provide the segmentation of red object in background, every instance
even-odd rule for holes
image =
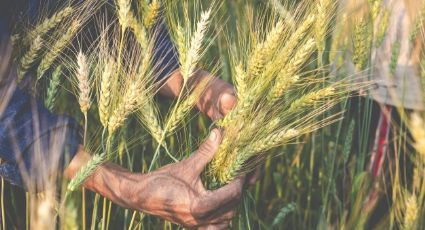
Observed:
[[[377,128],[376,133],[375,140],[372,151],[371,158],[370,170],[373,176],[374,177],[378,177],[382,171],[382,167],[384,160],[385,162],[385,157],[388,145],[388,140],[390,129],[391,114],[393,107],[388,105],[383,105],[380,114],[379,122]]]

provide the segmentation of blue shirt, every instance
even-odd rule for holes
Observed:
[[[0,158],[4,161],[0,166],[0,175],[11,183],[19,186],[26,187],[24,182],[29,182],[33,185],[41,185],[46,177],[57,170],[62,170],[65,165],[74,156],[81,141],[81,129],[78,123],[70,117],[53,114],[28,94],[16,87],[6,105],[4,111],[0,111]],[[165,78],[178,68],[178,56],[174,45],[171,40],[165,23],[160,22],[152,28],[156,31],[153,59],[157,78]],[[0,3],[0,47],[10,38],[10,29],[13,16],[10,9],[18,8],[14,0]],[[24,2],[28,17],[32,19],[37,11],[40,0],[29,0]],[[2,87],[0,82],[0,95],[7,91],[8,87],[7,81]],[[6,78],[5,76],[0,76],[0,81]]]

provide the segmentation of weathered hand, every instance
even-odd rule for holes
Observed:
[[[244,178],[242,177],[221,188],[214,191],[207,190],[203,185],[200,176],[205,167],[213,157],[218,147],[221,140],[220,132],[217,130],[213,130],[209,137],[193,155],[186,159],[180,162],[168,165],[153,172],[144,175],[140,188],[135,190],[139,193],[134,195],[138,200],[133,204],[140,204],[140,207],[135,208],[148,213],[159,216],[173,222],[183,226],[192,228],[204,226],[213,227],[220,229],[226,228],[234,215],[234,208],[239,202],[244,182]]]
[[[219,119],[225,116],[235,105],[237,101],[235,91],[232,85],[216,77],[211,76],[208,72],[199,70],[196,74],[189,83],[191,87],[197,84],[206,78],[211,77],[211,81],[203,94],[198,100],[197,107],[200,111],[208,116],[213,120]],[[180,92],[182,85],[183,79],[181,74],[177,71],[169,77],[167,81],[161,89],[160,92],[164,95],[171,97],[176,97]]]

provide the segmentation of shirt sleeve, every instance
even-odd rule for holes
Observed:
[[[55,115],[51,113],[33,98],[16,87],[4,110],[0,116],[0,157],[4,162],[0,167],[0,174],[11,183],[23,187],[43,185],[53,175],[58,175],[62,172],[64,167],[73,157],[77,151],[78,146],[81,142],[80,127],[72,118],[65,116]]]
[[[166,78],[179,68],[179,60],[178,53],[174,44],[170,36],[169,31],[166,24],[163,19],[158,22],[152,29],[154,34],[154,45],[153,64],[156,80],[162,80]]]

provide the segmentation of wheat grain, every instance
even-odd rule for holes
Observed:
[[[153,0],[148,6],[148,11],[145,16],[144,19],[144,24],[146,28],[151,28],[155,23],[156,22],[159,15],[160,14],[161,4],[159,0]]]
[[[59,66],[53,71],[49,86],[47,90],[47,96],[45,101],[45,105],[48,110],[52,112],[53,112],[56,102],[58,91],[59,86],[60,84],[60,80],[62,72],[62,66]]]
[[[49,18],[45,19],[42,23],[38,24],[33,30],[29,31],[28,35],[26,36],[25,40],[27,43],[33,41],[36,37],[45,35],[48,32],[52,29],[57,26],[66,18],[71,15],[74,11],[72,7],[65,7],[65,8],[57,12]]]
[[[66,46],[67,47],[81,25],[81,21],[80,20],[76,20],[72,22],[72,23],[65,33],[54,43],[43,58],[38,68],[37,73],[38,79],[40,79],[44,74],[51,66],[56,59],[63,50]]]
[[[20,63],[19,73],[18,77],[19,81],[20,81],[32,66],[37,59],[40,51],[42,47],[42,40],[40,36],[37,36],[33,41],[27,53],[21,58]]]
[[[79,97],[78,99],[80,107],[80,109],[83,114],[87,114],[91,104],[90,99],[90,89],[89,72],[89,68],[86,56],[80,51],[77,56],[77,63],[78,67],[77,70],[76,75],[78,82]]]

